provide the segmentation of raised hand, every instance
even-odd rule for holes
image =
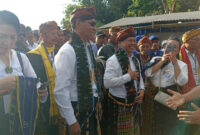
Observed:
[[[185,103],[185,99],[184,96],[179,93],[172,90],[168,89],[168,92],[172,94],[173,96],[169,98],[168,98],[166,102],[169,107],[172,108],[176,108],[184,104]]]
[[[191,104],[192,106],[195,110],[196,111],[182,111],[184,110],[180,111],[179,112],[178,116],[179,120],[181,120],[185,122],[185,123],[192,124],[200,124],[200,108],[193,103]]]
[[[164,54],[161,59],[162,62],[166,62],[166,61],[170,60],[170,56],[172,55],[169,54]]]

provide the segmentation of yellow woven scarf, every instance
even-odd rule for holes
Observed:
[[[49,88],[50,104],[50,123],[55,124],[57,121],[53,118],[56,118],[53,116],[59,116],[59,113],[57,105],[55,101],[53,93],[54,93],[55,81],[55,76],[56,78],[55,72],[54,72],[50,62],[47,55],[44,47],[41,41],[41,44],[35,49],[27,53],[31,53],[41,55],[44,65],[46,74],[47,76],[48,81],[51,81],[51,85],[50,83]],[[53,50],[54,52],[55,46],[51,46],[53,47],[47,47],[48,54],[49,52],[50,54]]]

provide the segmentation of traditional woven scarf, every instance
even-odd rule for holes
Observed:
[[[191,64],[189,58],[185,49],[187,49],[182,45],[180,50],[179,55],[180,60],[186,63],[188,68],[188,83],[183,86],[182,87],[182,92],[185,93],[186,93],[196,86],[196,85],[193,73]],[[199,81],[200,79],[200,51],[198,50],[195,51],[196,55],[199,65],[198,69],[197,70],[198,75],[199,77]]]
[[[51,46],[53,47],[46,47],[46,48],[48,52],[48,53],[52,53],[54,51],[55,47],[55,45]]]
[[[39,110],[39,99],[36,87],[36,85],[38,81],[36,78],[30,78],[19,76],[20,77],[16,77],[17,81],[17,90],[12,92],[12,95],[9,115],[10,131],[10,135],[22,134],[23,135],[34,135],[35,133],[36,122]]]
[[[27,53],[32,53],[34,54],[41,55],[44,65],[46,74],[47,76],[48,81],[51,81],[51,84],[49,86],[49,91],[50,103],[50,107],[49,111],[50,115],[50,123],[54,124],[57,122],[53,119],[56,118],[53,116],[59,116],[59,111],[56,103],[54,98],[54,94],[55,80],[55,76],[56,76],[53,70],[52,66],[48,57],[48,55],[45,50],[43,43],[41,41],[41,44],[35,49]],[[49,53],[54,49],[50,48],[47,47],[47,51],[49,51]]]
[[[122,69],[122,71],[123,75],[127,73],[128,71],[129,64],[129,60],[127,52],[122,48],[119,48],[116,53],[116,56]],[[135,99],[136,95],[136,89],[132,80],[131,81],[126,83],[125,85],[127,96],[127,103],[133,103]],[[139,65],[137,61],[134,60],[136,60],[133,56],[133,61],[136,67],[136,70],[139,71],[140,71],[139,69]]]
[[[78,116],[85,116],[86,121],[88,119],[90,114],[94,111],[94,99],[92,90],[91,77],[88,60],[84,43],[82,42],[78,36],[74,33],[72,35],[72,46],[74,49],[76,55],[77,73],[77,80],[78,98],[78,112],[79,112]],[[83,121],[79,123],[81,124],[85,124],[85,121]],[[93,64],[95,65],[94,62]]]

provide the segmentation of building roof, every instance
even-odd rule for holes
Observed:
[[[120,26],[135,25],[151,23],[155,22],[153,23],[160,22],[158,23],[167,22],[173,21],[171,22],[178,21],[199,21],[200,19],[200,11],[194,11],[192,12],[183,12],[167,14],[159,15],[150,16],[136,17],[128,17],[117,20],[102,26],[99,28],[107,28],[115,26]]]

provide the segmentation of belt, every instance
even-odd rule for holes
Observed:
[[[117,97],[114,96],[109,93],[108,92],[108,97],[112,100],[114,100],[112,101],[119,105],[123,106],[130,107],[134,106],[136,104],[135,100],[133,103],[128,103],[130,104],[126,103],[126,99],[121,98]]]

